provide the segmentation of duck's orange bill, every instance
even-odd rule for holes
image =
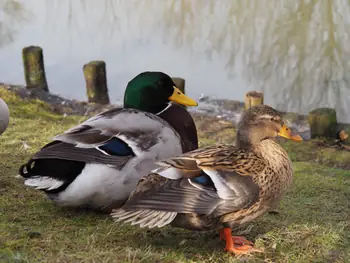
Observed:
[[[278,134],[280,136],[284,138],[289,139],[296,141],[303,141],[303,138],[298,134],[293,134],[290,128],[284,124],[280,130]]]

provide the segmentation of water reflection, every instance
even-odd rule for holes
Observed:
[[[0,0],[0,47],[9,43],[13,42],[19,27],[28,19],[27,12],[21,3],[17,1],[9,0]]]
[[[35,38],[23,29],[22,37],[11,50],[12,54],[19,53],[21,48],[28,44],[38,44],[44,47],[50,89],[56,92],[84,99],[84,91],[75,87],[85,87],[81,68],[83,64],[93,59],[104,59],[107,63],[108,80],[112,98],[120,97],[123,89],[128,80],[142,70],[161,70],[186,78],[189,90],[195,95],[202,93],[223,98],[242,99],[244,93],[250,89],[263,90],[267,96],[266,102],[283,110],[299,111],[306,112],[317,106],[325,106],[336,107],[341,121],[350,121],[350,105],[346,103],[350,98],[349,75],[349,18],[350,5],[348,0],[253,0],[249,1],[235,0],[161,0],[81,0],[77,1],[69,0],[23,0],[21,4],[35,13],[36,21],[30,24],[39,36]],[[20,75],[13,75],[12,81],[23,82],[21,69],[18,63],[8,68]]]

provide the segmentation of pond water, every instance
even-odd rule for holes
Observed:
[[[128,81],[143,70],[162,70],[172,76],[185,78],[187,94],[196,98],[202,94],[213,97],[243,100],[244,93],[250,90],[265,91],[265,103],[280,109],[304,113],[321,106],[336,107],[339,121],[350,122],[350,47],[349,42],[350,24],[350,5],[348,0],[151,0],[17,0],[0,0],[0,82],[24,85],[24,78],[21,54],[23,46],[40,45],[44,51],[46,73],[50,91],[69,98],[86,99],[82,66],[92,60],[104,60],[107,65],[108,84],[111,100],[120,100]]]

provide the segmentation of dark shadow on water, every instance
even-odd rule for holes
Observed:
[[[29,10],[27,10],[23,4],[18,1],[8,0],[9,1],[4,1],[4,3],[0,9],[0,12],[3,16],[2,21],[0,21],[0,47],[10,44],[14,41],[16,37],[19,30],[24,23],[27,22],[30,15],[32,16],[34,14],[30,14]]]

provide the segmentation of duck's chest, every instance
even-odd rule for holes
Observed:
[[[266,165],[260,172],[255,174],[253,177],[254,182],[259,186],[259,196],[257,201],[247,208],[225,216],[220,220],[223,222],[230,222],[230,224],[244,224],[253,220],[264,214],[266,212],[274,208],[278,205],[292,181],[293,171],[290,159],[284,149],[272,141],[265,140],[267,141],[260,145],[263,149],[258,149],[259,156],[266,161]]]
[[[271,141],[268,144],[270,151],[261,151],[261,154],[267,164],[264,170],[259,174],[255,176],[254,181],[259,185],[260,191],[259,197],[260,201],[267,205],[267,204],[271,203],[271,205],[279,202],[292,182],[293,174],[292,164],[289,158],[287,153],[278,145]]]
[[[169,108],[159,114],[158,115],[169,123],[177,132],[180,135],[181,139],[182,148],[182,152],[186,152],[194,150],[198,148],[198,143],[197,130],[194,122],[191,115],[187,110],[180,106],[173,103]]]
[[[271,167],[267,167],[260,176],[256,176],[254,180],[259,186],[260,189],[258,201],[249,207],[245,209],[239,211],[223,218],[222,219],[223,222],[228,221],[232,223],[240,225],[251,221],[257,218],[262,215],[266,212],[275,208],[279,204],[285,193],[292,181],[292,173],[290,169],[289,170],[290,166],[286,164],[287,165],[278,167],[278,170],[274,169]]]
[[[278,168],[277,170],[270,167],[267,167],[262,175],[256,178],[256,182],[259,186],[260,190],[259,197],[259,201],[262,205],[267,206],[274,206],[279,203],[288,188],[292,182],[292,173],[289,166],[286,165]]]

